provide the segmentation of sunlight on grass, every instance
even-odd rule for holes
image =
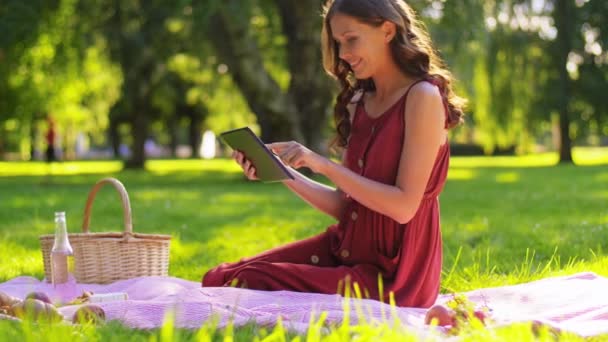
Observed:
[[[87,193],[102,174],[111,174],[125,184],[130,195],[135,231],[139,233],[170,234],[172,238],[170,253],[170,275],[198,282],[206,271],[217,264],[254,255],[267,249],[323,232],[334,220],[309,207],[281,184],[266,184],[245,181],[237,164],[230,159],[212,160],[154,160],[146,162],[146,171],[123,170],[119,161],[90,161],[57,163],[52,184],[41,185],[48,167],[42,162],[0,162],[0,246],[0,282],[22,275],[42,278],[43,272],[38,236],[53,233],[53,211],[64,210],[68,213],[68,232],[79,232]],[[558,161],[555,153],[510,157],[453,157],[446,187],[441,196],[441,219],[444,251],[441,293],[466,291],[480,288],[522,283],[546,277],[585,272],[608,276],[608,191],[604,184],[608,184],[608,149],[574,149],[575,162],[586,167],[550,167]],[[303,335],[289,332],[287,326],[262,327],[255,325],[217,329],[215,325],[206,324],[199,330],[187,330],[169,327],[152,330],[134,330],[112,322],[99,327],[16,325],[0,320],[0,340],[63,341],[68,339],[150,341],[177,340],[244,340],[277,341],[297,339],[301,341],[384,340],[416,340],[405,324],[397,329],[391,324],[338,326],[318,325],[319,329]],[[91,229],[96,232],[123,230],[122,211],[115,191],[104,188],[97,196],[92,214]],[[456,340],[549,341],[554,338],[533,335],[528,324],[495,329],[463,331]],[[582,340],[568,335],[560,340]]]
[[[0,161],[0,176],[45,176],[51,174],[57,176],[83,174],[105,174],[114,173],[122,170],[122,162],[114,160],[104,161],[73,161],[57,162],[50,165],[44,162],[37,161],[21,162],[6,162]],[[454,156],[451,161],[451,168],[496,167],[535,167],[555,165],[559,159],[556,152],[518,156],[499,156],[490,158],[485,156],[462,157]],[[241,173],[240,168],[231,158],[221,159],[204,160],[198,159],[167,160],[148,160],[145,166],[146,170],[158,175],[165,175],[173,172],[186,171]],[[595,165],[608,164],[608,147],[597,148],[581,147],[573,149],[573,158],[576,165]],[[451,176],[455,179],[471,179],[473,175],[462,173]]]
[[[608,148],[604,147],[598,147],[594,148],[573,148],[573,158],[576,164],[581,165],[595,165],[608,164]]]
[[[0,246],[2,246],[2,260],[0,263],[0,279],[11,279],[18,276],[40,274],[42,273],[42,258],[40,249],[31,249],[25,248],[21,245],[14,242],[9,239],[3,238],[0,241]]]
[[[476,172],[473,170],[469,168],[456,168],[450,165],[450,169],[448,173],[448,180],[470,180],[476,177]]]
[[[577,258],[562,259],[557,248],[548,260],[539,260],[534,250],[527,250],[518,263],[508,273],[502,272],[496,267],[501,263],[496,258],[498,250],[489,248],[485,250],[467,251],[459,250],[456,255],[445,256],[446,267],[442,277],[442,292],[447,293],[475,290],[481,288],[494,287],[517,284],[537,280],[549,276],[556,276],[569,275],[581,272],[593,272],[600,275],[608,276],[608,256],[599,255],[592,251],[586,251]]]
[[[207,172],[212,171],[217,172],[240,173],[241,171],[240,167],[231,159],[217,159],[207,160],[193,159],[191,160],[151,160],[146,162],[146,169],[156,174],[162,175],[179,171],[196,171]]]
[[[42,162],[4,162],[0,161],[0,176],[44,176],[51,175],[56,176],[63,175],[92,174],[113,173],[122,170],[122,163],[119,161],[71,161],[52,163],[52,165]]]
[[[490,167],[535,167],[552,166],[557,164],[559,157],[557,153],[553,152],[549,153],[543,153],[518,156],[499,156],[491,157],[481,156],[461,157],[455,156],[450,159],[450,167],[463,168]],[[608,148],[573,148],[573,158],[576,165],[597,165],[608,164]]]
[[[557,155],[550,153],[542,153],[544,154],[539,154],[520,156],[499,156],[491,157],[479,156],[461,157],[455,156],[450,159],[450,167],[465,168],[492,167],[537,167],[555,165],[557,162]]]
[[[188,242],[184,241],[178,236],[173,236],[171,240],[171,245],[170,252],[171,254],[170,259],[175,263],[184,260],[188,260],[205,249],[201,246],[200,241],[194,241]]]

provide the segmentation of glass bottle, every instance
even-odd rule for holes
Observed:
[[[55,232],[54,243],[51,252],[51,267],[52,281],[53,285],[65,283],[68,281],[69,268],[68,265],[68,256],[72,255],[73,251],[68,238],[66,219],[65,212],[55,212]]]

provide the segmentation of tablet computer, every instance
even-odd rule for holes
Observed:
[[[268,149],[265,145],[248,126],[236,129],[221,133],[219,137],[234,150],[242,152],[249,161],[255,166],[258,179],[264,182],[276,182],[295,178],[273,152]]]

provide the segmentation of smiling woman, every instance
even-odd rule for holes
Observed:
[[[430,40],[412,9],[403,0],[329,0],[325,6],[322,38],[325,70],[340,82],[341,88],[334,110],[337,132],[334,146],[343,152],[342,164],[338,164],[293,141],[272,143],[268,145],[291,171],[295,179],[283,181],[286,186],[310,205],[338,221],[321,234],[232,263],[225,263],[205,273],[202,286],[222,286],[235,285],[264,290],[287,290],[309,292],[334,293],[343,291],[346,284],[357,283],[369,297],[387,302],[392,294],[398,306],[428,307],[434,303],[438,294],[442,263],[442,249],[438,198],[446,181],[449,159],[448,130],[462,122],[462,101],[452,93],[449,72],[443,68],[431,45]],[[257,179],[255,165],[237,150],[234,156],[249,179]],[[335,184],[336,189],[316,182],[296,171],[302,166],[326,177]]]

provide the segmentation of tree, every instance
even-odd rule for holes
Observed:
[[[74,128],[78,126],[83,131],[95,135],[103,125],[109,107],[116,98],[115,90],[119,82],[114,68],[107,63],[103,42],[95,41],[89,44],[84,44],[80,23],[74,14],[77,4],[77,0],[65,0],[61,1],[34,1],[30,2],[10,1],[0,3],[0,28],[7,30],[7,34],[0,37],[0,49],[6,58],[0,66],[0,123],[9,119],[14,130],[11,134],[0,134],[0,141],[6,137],[17,137],[23,159],[28,159],[35,146],[38,124],[46,115],[51,114],[60,125],[63,145],[69,155],[74,148],[76,133]]]
[[[572,143],[570,135],[570,127],[571,123],[570,114],[570,104],[572,93],[572,82],[567,69],[568,57],[572,50],[573,43],[572,38],[574,34],[576,16],[573,0],[555,0],[554,6],[555,6],[553,15],[557,30],[557,37],[554,44],[554,59],[555,67],[558,71],[557,96],[558,101],[557,108],[559,115],[560,136],[559,159],[559,163],[572,163]]]
[[[261,129],[262,140],[270,142],[280,140],[297,139],[318,151],[323,151],[323,139],[332,96],[331,83],[322,68],[320,49],[320,1],[279,0],[272,2],[250,2],[246,4],[237,0],[230,0],[216,7],[214,13],[206,23],[206,31],[214,46],[222,62],[228,66],[230,74],[255,114]],[[260,46],[265,37],[270,46],[266,49],[278,49],[284,53],[286,60],[280,67],[287,69],[290,77],[289,82],[282,82],[272,75],[271,69],[278,66],[269,65]],[[285,36],[286,43],[282,44]]]

